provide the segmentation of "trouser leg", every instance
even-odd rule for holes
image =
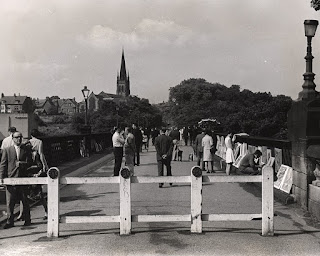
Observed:
[[[121,147],[115,147],[114,150],[115,163],[114,166],[114,176],[119,176],[119,174],[121,167],[123,155],[123,148]]]
[[[6,189],[6,194],[7,212],[7,223],[9,224],[13,224],[14,222],[14,208],[17,198],[17,194],[15,186],[7,186]]]
[[[16,189],[19,191],[19,196],[22,202],[23,206],[23,211],[25,222],[29,222],[31,221],[30,212],[30,207],[27,196],[28,192],[28,190],[27,186],[20,186]]]
[[[163,176],[163,161],[161,160],[159,160],[157,161],[158,165],[158,176]],[[163,184],[164,183],[159,183],[159,186],[162,186]]]

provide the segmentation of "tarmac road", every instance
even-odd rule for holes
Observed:
[[[47,239],[46,234],[46,221],[41,220],[44,212],[42,206],[37,206],[32,209],[32,226],[24,228],[21,222],[16,222],[14,228],[7,230],[0,230],[0,255],[119,255],[271,255],[320,255],[320,232],[319,225],[312,223],[310,218],[306,218],[302,210],[293,206],[287,206],[275,201],[275,237],[261,237],[261,220],[246,222],[203,222],[203,234],[190,234],[190,222],[170,223],[132,223],[132,234],[128,236],[119,236],[119,224],[115,223],[91,224],[60,224],[60,237],[55,239]],[[97,185],[68,185],[61,188],[61,205],[60,214],[73,216],[102,215],[119,215],[119,193],[117,184],[99,184]],[[190,186],[186,184],[174,184],[171,188],[168,183],[162,188],[158,188],[158,184],[132,184],[132,214],[190,214]],[[218,183],[203,185],[203,213],[261,213],[261,192],[259,187],[252,184],[242,183]],[[71,176],[111,176],[113,172],[113,161],[109,154],[93,163],[82,167],[67,175]],[[141,165],[135,167],[135,175],[157,176],[157,168],[154,147],[150,147],[149,153],[144,150],[141,156]],[[189,175],[191,168],[197,163],[188,161],[188,155],[191,151],[191,147],[183,146],[183,162],[172,162],[173,175]],[[220,171],[210,175],[225,175]]]

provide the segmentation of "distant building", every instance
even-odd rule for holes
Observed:
[[[127,97],[130,96],[130,84],[129,73],[127,76],[127,73],[124,54],[124,49],[122,52],[120,74],[118,72],[117,77],[117,81],[116,94],[108,93],[103,92],[105,91],[101,91],[98,95],[93,92],[89,95],[88,100],[88,109],[92,111],[96,111],[99,110],[101,106],[104,101],[112,101],[117,103],[118,104],[121,102],[125,102]],[[79,111],[84,113],[85,109],[85,102],[83,101],[79,103]]]
[[[46,97],[46,99],[34,99],[35,109],[35,111],[34,112],[39,115],[54,115],[58,114],[58,108],[54,103],[51,97]]]
[[[22,96],[14,94],[13,96],[5,96],[2,92],[0,101],[1,107],[1,113],[32,113],[34,109],[34,106],[32,101],[30,97],[26,96]]]
[[[68,99],[54,99],[53,102],[56,106],[58,110],[58,114],[62,113],[64,114],[71,115],[76,113],[80,111],[79,110],[78,104],[75,99],[75,98],[70,99],[70,98]]]

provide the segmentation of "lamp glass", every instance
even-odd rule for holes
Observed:
[[[318,21],[316,20],[306,20],[304,21],[305,35],[307,37],[314,37],[315,35],[318,24]]]
[[[89,99],[88,98],[90,91],[87,87],[88,86],[84,86],[84,89],[82,89],[82,92],[85,99]]]

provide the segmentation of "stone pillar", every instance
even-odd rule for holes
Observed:
[[[320,99],[312,99],[310,100],[300,100],[294,101],[288,115],[288,137],[292,144],[292,156],[293,178],[293,182],[292,193],[296,196],[297,202],[302,208],[307,209],[308,205],[308,186],[315,178],[313,173],[315,165],[307,155],[307,148],[320,138],[320,118],[319,113]]]

